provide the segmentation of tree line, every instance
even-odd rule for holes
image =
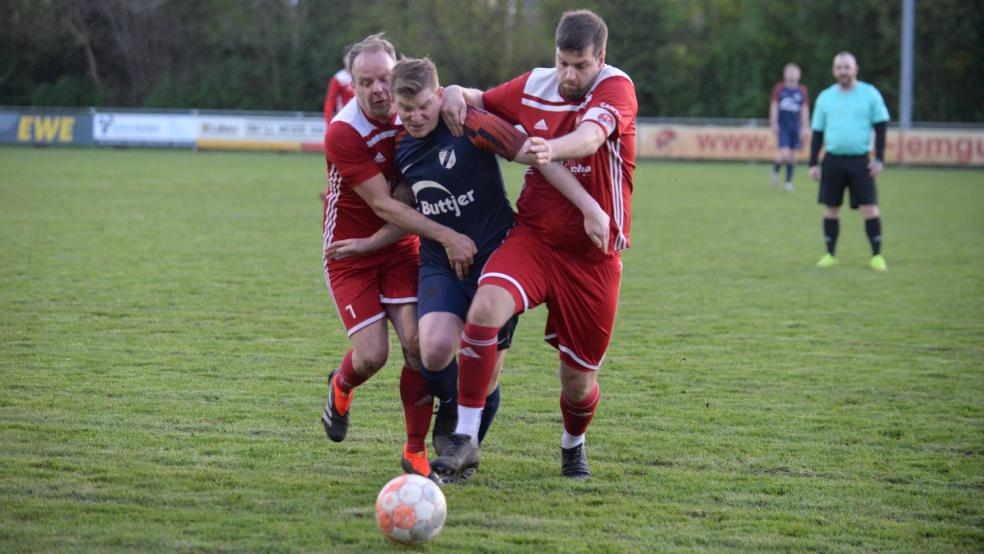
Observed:
[[[355,0],[5,0],[0,19],[0,104],[8,106],[81,106],[320,111],[327,81],[341,65],[343,47],[369,34],[384,30],[403,55],[432,57],[444,82],[487,88],[532,68],[553,65],[553,30],[562,11],[575,7],[590,7],[605,18],[610,32],[606,61],[626,71],[636,84],[641,116],[766,118],[769,92],[787,62],[798,62],[812,96],[833,82],[830,69],[834,53],[848,49],[858,57],[861,79],[877,85],[897,119],[902,0],[579,0]],[[920,0],[916,6],[914,121],[984,122],[984,104],[980,100],[984,77],[984,10],[976,0]]]

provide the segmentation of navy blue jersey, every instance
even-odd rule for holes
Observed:
[[[397,136],[395,154],[397,167],[413,190],[418,211],[429,218],[471,238],[478,249],[472,268],[480,270],[485,261],[500,244],[513,224],[514,214],[508,199],[496,154],[513,160],[527,137],[496,117],[481,110],[469,108],[463,137],[454,137],[441,120],[425,138],[415,138],[403,131]],[[449,262],[444,247],[438,242],[421,237],[420,264],[447,268]]]
[[[808,92],[805,86],[801,84],[796,87],[790,88],[786,87],[782,81],[775,85],[772,95],[772,101],[778,102],[778,124],[781,129],[792,130],[799,130],[801,125],[801,113],[803,106],[810,104]]]

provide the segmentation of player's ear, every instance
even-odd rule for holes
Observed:
[[[605,62],[606,51],[602,50],[599,55],[598,58],[600,67],[601,66],[603,66]]]

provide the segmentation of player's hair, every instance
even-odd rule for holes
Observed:
[[[834,58],[836,60],[837,57],[845,56],[849,56],[856,61],[854,62],[857,63],[857,59],[856,57],[852,52],[844,50],[837,53]]]
[[[785,65],[783,69],[784,71],[788,69],[793,68],[798,70],[802,69],[794,62],[790,62]]]
[[[351,73],[355,59],[360,55],[364,53],[374,53],[379,51],[383,51],[396,61],[397,56],[394,46],[389,41],[384,38],[384,32],[380,32],[366,37],[361,41],[352,45],[348,50],[344,59],[346,69]]]
[[[428,89],[436,89],[439,85],[438,71],[432,61],[428,58],[404,58],[398,61],[391,71],[391,90],[393,94],[405,97],[414,97],[422,91]]]
[[[608,31],[607,26],[602,18],[590,10],[577,10],[575,11],[568,11],[564,13],[556,29],[555,38],[557,48],[561,50],[580,52],[589,46],[593,46],[595,56],[598,56],[606,50]]]

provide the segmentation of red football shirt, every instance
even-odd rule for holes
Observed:
[[[401,127],[395,114],[383,123],[367,117],[356,102],[349,102],[328,126],[325,136],[325,148],[328,172],[328,189],[326,193],[325,222],[325,245],[337,240],[370,236],[386,223],[371,208],[356,192],[354,187],[381,173],[392,187],[398,182],[398,176],[393,161],[395,136]],[[406,235],[395,244],[412,244],[417,242],[416,235]]]
[[[332,119],[355,95],[351,76],[346,69],[343,68],[334,74],[330,80],[326,92],[323,109],[324,115],[329,124]]]
[[[638,106],[633,82],[625,73],[615,67],[606,65],[599,74],[590,90],[580,100],[567,100],[560,95],[556,68],[537,68],[484,93],[483,102],[486,109],[511,123],[521,125],[529,135],[554,138],[573,132],[583,121],[597,124],[609,138],[592,156],[563,162],[611,218],[611,238],[607,254],[602,254],[590,241],[583,229],[583,217],[580,211],[549,184],[538,171],[531,169],[526,174],[524,187],[517,202],[517,225],[530,227],[550,245],[590,258],[610,256],[629,246],[630,204],[635,157],[635,122]]]

